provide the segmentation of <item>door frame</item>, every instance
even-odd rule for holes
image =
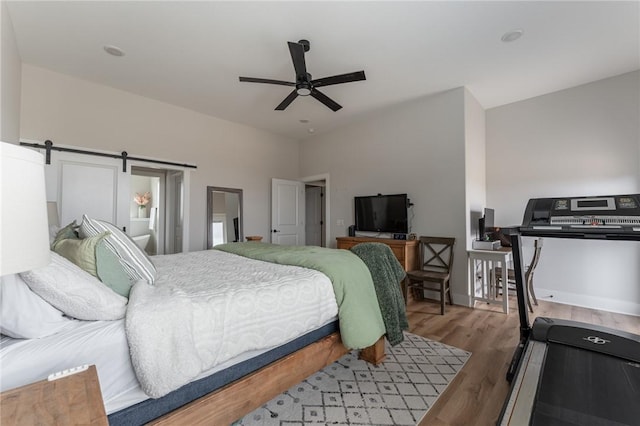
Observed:
[[[156,248],[156,255],[160,255],[165,254],[165,247],[166,249],[165,239],[167,232],[166,226],[169,213],[167,210],[167,169],[160,169],[145,167],[140,167],[135,164],[131,166],[130,173],[131,176],[141,176],[153,178],[158,178],[160,182],[159,191],[160,202],[157,206],[158,209],[155,240]]]

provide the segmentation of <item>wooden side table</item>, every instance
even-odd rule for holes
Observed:
[[[264,238],[261,236],[248,236],[247,235],[246,240],[250,242],[252,241],[255,242],[259,242]]]
[[[109,426],[101,394],[96,367],[92,365],[85,371],[51,381],[44,380],[0,393],[0,424],[4,426],[17,425],[21,426],[38,425],[84,425]]]

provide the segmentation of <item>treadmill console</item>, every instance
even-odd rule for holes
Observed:
[[[534,234],[542,236],[572,237],[585,238],[601,238],[634,239],[640,237],[640,193],[639,194],[621,195],[582,197],[549,198],[530,199],[527,205],[520,230],[523,235]]]

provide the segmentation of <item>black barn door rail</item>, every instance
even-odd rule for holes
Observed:
[[[111,154],[79,149],[53,146],[53,142],[50,140],[46,140],[44,144],[20,142],[20,145],[28,147],[37,148],[46,150],[45,160],[46,164],[51,164],[51,151],[53,150],[63,152],[67,152],[83,154],[110,158],[121,159],[123,162],[123,172],[127,172],[127,160],[131,160],[140,161],[157,164],[176,166],[188,168],[197,168],[197,165],[186,164],[166,161],[149,159],[137,157],[130,157],[126,151],[124,151],[120,154]]]

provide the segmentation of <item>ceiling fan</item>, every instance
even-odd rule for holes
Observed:
[[[287,108],[291,103],[295,99],[299,96],[311,96],[316,99],[335,112],[343,107],[316,89],[319,87],[364,80],[366,79],[364,71],[360,71],[312,80],[312,76],[307,71],[305,62],[304,53],[310,51],[310,42],[307,40],[300,40],[296,43],[292,42],[288,42],[288,44],[296,75],[296,82],[291,82],[269,79],[246,77],[239,77],[239,82],[248,82],[273,84],[289,86],[293,86],[296,88],[274,109],[282,111]]]

